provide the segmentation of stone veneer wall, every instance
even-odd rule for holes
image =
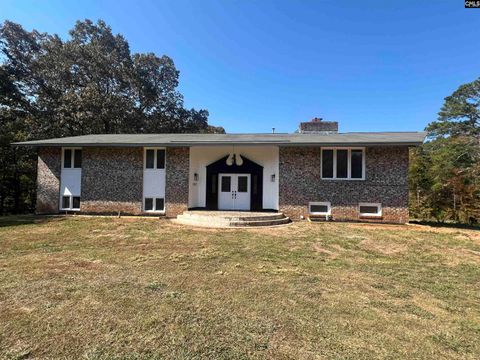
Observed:
[[[182,213],[188,209],[189,179],[189,147],[170,147],[166,149],[166,177],[165,202],[166,216],[170,217],[174,217]]]
[[[105,148],[101,147],[95,148],[85,147],[82,152],[81,208],[82,213],[109,213],[113,214],[117,213],[138,215],[142,213],[143,175],[143,148]]]
[[[60,175],[61,177],[61,148],[49,147],[40,148],[38,152],[37,173],[37,189],[36,212],[39,214],[58,213],[59,209]]]
[[[293,219],[298,219],[302,216],[308,216],[308,203],[314,201],[327,201],[331,203],[333,220],[353,220],[402,223],[408,222],[408,184],[407,180],[409,155],[408,147],[372,147],[366,148],[366,180],[322,180],[320,171],[321,167],[320,147],[280,147],[279,178],[279,202],[280,210]],[[382,204],[382,219],[360,218],[358,212],[358,202],[377,202]]]

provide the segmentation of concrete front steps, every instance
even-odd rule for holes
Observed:
[[[292,221],[282,213],[272,212],[260,212],[224,211],[190,210],[191,211],[186,211],[182,214],[177,216],[176,222],[180,224],[203,227],[226,228],[253,227],[263,227],[284,225],[289,223]]]

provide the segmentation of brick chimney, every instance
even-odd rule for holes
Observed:
[[[316,133],[324,134],[333,133],[338,133],[338,121],[323,121],[323,119],[315,117],[311,121],[307,122],[301,122],[299,128],[299,132],[308,134],[311,133],[315,134]]]

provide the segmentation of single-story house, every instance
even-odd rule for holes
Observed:
[[[156,214],[174,217],[189,209],[264,211],[270,210],[282,212],[294,220],[311,216],[327,217],[336,220],[354,220],[402,223],[408,222],[408,186],[407,177],[410,147],[421,145],[426,135],[422,132],[374,132],[338,133],[338,122],[315,120],[301,123],[298,132],[291,134],[131,134],[88,135],[15,143],[14,145],[38,147],[37,213],[51,213],[74,212],[100,214]]]

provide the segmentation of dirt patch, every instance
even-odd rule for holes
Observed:
[[[480,231],[473,229],[464,229],[462,228],[434,226],[419,224],[408,224],[402,225],[392,224],[388,224],[356,223],[344,223],[351,229],[371,230],[406,231],[411,231],[426,232],[446,234],[463,234],[475,239],[480,239]]]
[[[414,294],[411,300],[415,305],[432,314],[436,316],[443,317],[447,316],[448,312],[444,309],[446,304],[444,302],[426,294]]]
[[[380,253],[384,255],[392,255],[405,253],[408,249],[407,244],[404,244],[392,241],[387,242],[379,239],[371,240],[373,239],[365,239],[360,242],[360,247],[368,251],[374,251]]]
[[[321,254],[327,255],[329,257],[333,259],[338,257],[339,254],[337,253],[322,247],[321,244],[317,243],[313,244],[313,249],[317,252]]]
[[[456,266],[460,264],[467,263],[471,263],[480,264],[480,252],[474,250],[462,248],[449,248],[444,255],[446,256],[446,263],[451,266]]]
[[[386,224],[381,224],[361,223],[347,223],[348,228],[356,228],[364,230],[384,230],[395,231],[410,230],[409,225]]]
[[[473,229],[467,229],[452,227],[445,226],[445,227],[438,226],[434,226],[418,224],[409,224],[404,226],[406,230],[408,230],[437,233],[442,234],[464,234],[468,236],[472,236],[474,238],[480,239],[480,231]]]
[[[462,249],[464,253],[475,255],[480,257],[480,251],[476,251],[468,249]]]
[[[480,232],[470,232],[463,234],[466,236],[472,241],[478,244],[480,244]]]

